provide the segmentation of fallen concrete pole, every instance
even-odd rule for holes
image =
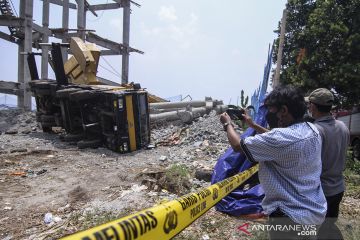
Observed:
[[[162,109],[158,109],[150,108],[150,114],[157,114],[169,112],[174,112],[184,110],[187,108],[183,107],[181,108],[174,108]]]
[[[156,114],[150,114],[150,120],[151,122],[164,121],[171,121],[180,120],[185,123],[189,123],[193,121],[193,120],[202,116],[208,113],[209,113],[209,108],[205,107],[200,107],[198,108],[194,108],[187,110],[181,110],[175,111]],[[226,111],[227,107],[228,106],[222,105],[218,105],[210,110],[214,110],[219,114],[225,111]]]
[[[150,109],[169,109],[184,108],[189,106],[194,107],[202,107],[206,105],[206,101],[188,101],[184,102],[174,102],[156,103],[150,103]]]

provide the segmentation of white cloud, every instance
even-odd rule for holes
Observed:
[[[161,26],[156,26],[152,28],[147,27],[145,23],[142,23],[143,32],[145,35],[157,38],[162,39],[162,42],[166,42],[170,44],[175,43],[177,47],[184,49],[189,49],[198,38],[198,25],[197,27],[198,20],[198,16],[192,12],[189,16],[185,16],[181,18],[176,16],[174,7],[161,7],[159,14],[163,19],[174,20],[179,19],[176,23],[172,21],[165,24]]]
[[[161,20],[165,20],[165,21],[169,20],[170,21],[174,21],[178,19],[177,14],[176,16],[176,11],[174,6],[161,6],[160,8],[160,12],[159,10],[158,15]]]

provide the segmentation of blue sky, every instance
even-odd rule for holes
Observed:
[[[152,93],[162,97],[169,97],[179,95],[191,95],[193,99],[203,99],[207,96],[223,100],[227,105],[231,98],[234,105],[243,88],[246,95],[251,95],[261,82],[269,44],[277,37],[273,32],[276,28],[281,18],[286,1],[236,0],[219,1],[211,0],[137,0],[141,7],[132,6],[130,41],[131,46],[145,52],[144,56],[133,52],[130,57],[130,64],[129,81],[138,82]],[[122,42],[122,10],[109,10],[102,12],[98,12],[99,19],[87,12],[87,29],[95,29],[97,34],[111,40]],[[0,39],[1,48],[0,69],[0,80],[17,81],[17,46]],[[114,72],[106,62],[101,58],[98,72],[100,76],[120,83],[120,76],[104,69],[104,67]],[[61,8],[53,5],[50,10],[51,14],[50,27],[61,27]],[[42,1],[34,0],[34,21],[41,26],[41,15]],[[105,59],[121,74],[121,56],[109,56]],[[76,28],[76,10],[71,10],[70,15],[70,28]],[[91,4],[113,2],[109,0],[89,1]],[[14,5],[18,8],[19,0],[13,0]],[[54,76],[50,68],[49,77]],[[1,30],[7,32],[6,28],[0,27]]]

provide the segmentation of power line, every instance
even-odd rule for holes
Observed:
[[[18,18],[18,15],[13,3],[12,0],[10,0],[10,2],[15,13]]]
[[[103,60],[107,63],[109,67],[121,77],[122,77],[122,73],[121,75],[109,62],[105,59],[106,58],[101,56]]]
[[[91,22],[96,22],[101,19],[105,11],[106,10],[102,10],[102,11],[99,17],[95,18],[94,20],[90,19],[87,19]],[[108,0],[106,2],[106,4],[108,4]]]
[[[116,73],[115,73],[107,68],[103,66],[100,64],[98,65],[101,67],[105,70],[106,70],[116,76],[121,78],[121,75],[119,75]]]

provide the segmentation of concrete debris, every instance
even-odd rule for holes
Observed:
[[[36,113],[34,112],[25,112],[19,109],[14,108],[16,109],[9,109],[1,110],[0,113],[0,132],[4,132],[6,134],[16,134],[20,133],[24,134],[28,134],[32,132],[37,131],[38,127],[36,120]]]
[[[171,125],[158,128],[152,130],[152,137],[157,146],[186,145],[186,146],[193,145],[194,147],[198,147],[202,146],[207,147],[214,144],[221,143],[227,143],[227,138],[223,131],[223,128],[219,120],[219,117],[215,111],[211,111],[209,115],[198,120],[187,126],[175,126]]]

